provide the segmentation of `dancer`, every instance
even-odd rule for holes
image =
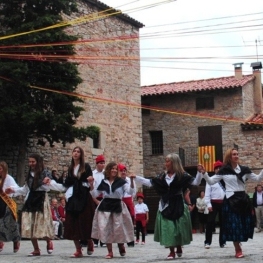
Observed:
[[[97,188],[103,179],[105,178],[104,173],[105,163],[105,159],[104,155],[98,155],[95,160],[96,164],[96,167],[94,171],[93,169],[94,187],[96,190]],[[93,199],[95,204],[95,207],[97,207],[102,199],[102,194]],[[99,240],[95,239],[93,239],[94,245],[96,247],[98,247]],[[107,245],[105,244],[100,241],[100,246],[103,247]]]
[[[64,186],[68,188],[66,192],[65,196],[67,200],[66,207],[66,218],[64,224],[64,238],[69,240],[73,240],[75,245],[76,251],[71,257],[76,258],[83,257],[81,245],[79,240],[87,240],[87,254],[92,255],[94,251],[94,246],[91,237],[92,222],[95,208],[94,203],[89,191],[89,185],[86,178],[92,177],[92,173],[91,168],[89,164],[85,162],[83,149],[78,146],[73,149],[71,163],[68,170],[68,175],[66,178]],[[53,180],[50,185],[55,185]]]
[[[182,166],[181,160],[177,154],[171,153],[166,156],[165,161],[166,172],[161,173],[160,175],[152,179],[147,179],[140,176],[131,175],[131,178],[135,178],[136,182],[145,185],[149,187],[153,186],[156,191],[161,197],[159,204],[159,210],[158,210],[155,224],[154,241],[159,242],[160,244],[170,248],[170,252],[166,259],[174,259],[176,255],[181,258],[182,254],[182,246],[188,244],[192,241],[192,229],[190,215],[188,207],[184,202],[183,197],[183,191],[187,189],[190,185],[199,185],[202,178],[201,174],[198,174],[195,178],[185,172]],[[189,194],[186,200],[189,206],[190,204]],[[177,252],[175,252],[175,247],[177,247]]]
[[[47,184],[46,178],[52,178],[51,174],[48,170],[44,168],[43,158],[37,154],[31,154],[29,157],[29,171],[26,180],[26,184],[22,187],[10,187],[6,189],[6,194],[13,193],[15,197],[21,195],[26,196],[24,205],[22,210],[21,229],[21,236],[24,238],[30,238],[34,249],[28,256],[40,256],[41,254],[40,249],[38,243],[38,239],[45,239],[47,243],[46,247],[48,255],[53,252],[53,244],[51,240],[54,236],[53,226],[51,212],[48,194],[47,193],[50,189]]]
[[[222,226],[222,234],[223,242],[232,240],[235,248],[235,258],[244,258],[244,256],[239,242],[247,242],[248,238],[253,238],[254,226],[254,219],[252,213],[252,205],[247,194],[245,192],[245,181],[248,179],[260,182],[263,178],[263,169],[258,176],[250,171],[248,167],[239,165],[239,157],[237,149],[228,149],[225,154],[224,159],[223,166],[216,175],[209,177],[205,170],[202,171],[204,179],[210,184],[214,184],[218,182],[222,179],[224,180],[226,188],[226,197],[223,202],[222,215],[223,219]]]
[[[145,245],[145,238],[146,230],[146,226],[149,220],[149,211],[148,207],[144,202],[144,196],[142,193],[138,193],[137,196],[137,202],[138,202],[135,206],[135,213],[136,231],[136,240],[135,244],[138,244],[139,242],[139,237],[141,231],[142,236],[142,240],[141,245]]]
[[[95,179],[91,178],[88,178],[90,185],[91,193],[93,197],[99,196],[100,192],[102,194],[103,198],[97,208],[94,216],[92,232],[92,238],[98,239],[107,244],[108,254],[105,258],[109,259],[113,258],[112,243],[118,243],[120,256],[125,256],[126,253],[124,244],[134,240],[134,236],[133,225],[130,214],[125,204],[122,200],[124,193],[128,193],[132,195],[134,192],[134,183],[132,178],[130,187],[126,181],[119,177],[118,174],[117,163],[111,162],[105,167],[105,179],[100,184],[96,190],[93,185]]]
[[[225,195],[225,185],[223,181],[217,183],[212,185],[206,184],[205,191],[205,202],[207,206],[209,212],[208,214],[206,228],[205,236],[205,240],[204,244],[206,249],[209,249],[211,245],[212,241],[212,237],[215,227],[215,223],[217,215],[218,215],[219,223],[219,244],[221,248],[224,248],[226,244],[225,243],[222,238],[222,210],[223,202]],[[218,161],[214,163],[214,171],[216,175],[224,163],[222,163],[222,162],[218,160]]]
[[[125,193],[123,198],[122,199],[122,200],[126,205],[130,213],[133,224],[135,223],[134,220],[135,216],[134,205],[133,198],[134,196],[127,193]],[[128,184],[130,187],[131,180],[127,175],[127,169],[125,165],[120,163],[118,165],[118,170],[121,178],[125,180]],[[128,247],[134,247],[134,239],[133,241],[128,243]],[[134,183],[134,193],[136,193],[136,186]]]
[[[203,234],[205,232],[205,228],[207,219],[207,213],[205,213],[207,208],[205,201],[205,193],[202,189],[201,191],[199,191],[197,200],[196,201],[196,206],[198,211],[199,223],[199,233]]]
[[[4,242],[8,242],[13,241],[13,252],[15,253],[19,250],[20,246],[20,236],[19,229],[17,221],[17,212],[16,205],[15,201],[11,198],[11,194],[7,195],[4,191],[9,187],[17,188],[19,187],[16,183],[12,176],[8,174],[8,166],[6,162],[0,160],[0,252],[2,251],[4,246]]]

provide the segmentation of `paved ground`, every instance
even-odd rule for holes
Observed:
[[[6,243],[4,249],[0,254],[0,262],[16,263],[25,262],[29,263],[34,262],[40,263],[47,262],[53,263],[62,262],[93,262],[97,263],[102,262],[132,262],[136,263],[149,262],[167,262],[166,257],[169,251],[157,243],[153,241],[153,234],[148,234],[146,237],[146,245],[137,245],[133,248],[126,248],[126,256],[121,258],[118,252],[117,245],[114,245],[114,258],[110,260],[104,259],[104,257],[107,253],[106,248],[97,248],[92,256],[85,255],[83,258],[78,259],[70,258],[70,255],[75,252],[73,242],[66,240],[55,240],[54,243],[55,248],[52,255],[48,255],[46,251],[46,244],[44,241],[40,241],[40,247],[43,254],[39,257],[28,257],[27,254],[32,251],[32,246],[30,241],[24,240],[21,241],[21,247],[18,253],[14,254],[12,251],[12,243]],[[242,248],[246,258],[240,259],[236,259],[234,256],[234,251],[233,244],[229,242],[226,248],[220,248],[218,244],[218,234],[214,234],[214,242],[210,249],[205,249],[203,244],[204,240],[204,234],[193,234],[193,240],[191,244],[184,247],[182,258],[176,258],[175,261],[183,263],[194,263],[198,262],[207,263],[232,263],[243,262],[241,263],[263,262],[263,232],[254,234],[254,239],[242,244]],[[173,262],[175,260],[168,260]]]

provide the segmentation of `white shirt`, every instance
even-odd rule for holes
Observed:
[[[51,181],[50,185],[44,184],[46,185],[42,185],[35,190],[37,191],[41,191],[50,192],[48,191],[52,190],[62,189],[63,186],[63,190],[60,191],[64,191],[65,191],[65,187],[62,185],[55,182],[57,181],[51,180]],[[24,185],[24,186],[16,188],[14,188],[15,193],[13,193],[14,196],[18,196],[20,195],[25,196],[25,200],[27,200],[30,190],[27,184]],[[55,186],[58,185],[59,187]],[[57,190],[59,191],[61,190]]]
[[[262,205],[263,203],[262,196],[262,192],[258,193],[260,192],[257,192],[257,205]]]
[[[148,179],[141,176],[136,176],[135,181],[146,186],[151,187],[152,187],[151,180],[152,179]],[[199,173],[198,172],[196,177],[191,184],[194,185],[198,185],[200,184],[202,179],[202,175],[203,174]],[[173,180],[174,180],[175,176],[175,174],[174,173],[171,177],[166,174],[165,179],[168,185],[170,185]]]
[[[149,211],[148,206],[144,203],[140,203],[142,204],[137,203],[135,206],[135,214],[144,214]]]
[[[196,202],[196,206],[198,210],[198,212],[203,213],[204,213],[204,211],[206,207],[205,198],[199,198],[201,197],[197,198]]]
[[[135,181],[146,186],[151,187],[152,187],[151,179],[148,179],[141,176],[136,176]],[[193,180],[191,184],[194,185],[199,185],[202,179],[202,175],[201,173],[197,173],[197,175],[195,179]],[[165,179],[168,185],[172,184],[171,183],[174,179],[176,175],[174,173],[171,177],[166,174]],[[160,212],[164,210],[169,204],[168,203],[163,206],[160,200],[159,205],[159,210]]]
[[[136,193],[136,186],[134,181],[134,193],[132,195],[127,193],[124,193],[124,197],[134,197]],[[131,184],[131,179],[130,178],[126,176],[126,178],[124,179],[130,187]]]
[[[12,176],[8,174],[7,173],[5,180],[4,179],[3,189],[2,189],[4,193],[6,189],[10,187],[10,188],[14,190],[18,188],[19,188],[19,187]],[[10,194],[7,195],[11,197],[15,194],[12,193]]]
[[[225,183],[226,193],[226,198],[233,196],[235,191],[245,191],[245,184],[236,176],[232,174],[226,175],[219,175],[217,174],[211,177],[206,173],[203,176],[206,181],[211,185],[216,183],[223,179]],[[242,179],[245,183],[246,179],[251,179],[251,180],[260,182],[263,178],[263,170],[262,170],[259,175],[252,173],[243,175]],[[241,170],[239,165],[236,165],[238,166],[234,169],[236,173],[240,173]]]
[[[225,196],[225,192],[222,188],[219,183],[213,184],[215,185],[209,185],[207,182],[205,189],[205,202],[208,208],[212,207],[211,200],[223,200]]]
[[[100,172],[96,169],[94,170],[93,170],[94,186],[95,189],[97,189],[102,180],[105,178],[104,171],[104,170]]]
[[[124,186],[117,188],[113,193],[112,190],[112,186],[108,180],[109,179],[104,179],[104,182],[109,185],[110,192],[108,193],[105,191],[101,191],[94,188],[91,192],[90,190],[91,195],[95,198],[101,194],[102,194],[103,198],[114,198],[121,199],[123,198],[125,193],[132,195],[135,193],[134,188],[131,188],[127,183],[123,185]]]

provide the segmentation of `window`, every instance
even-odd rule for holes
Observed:
[[[196,110],[210,109],[214,109],[214,97],[199,97],[201,98],[196,98]]]
[[[155,155],[159,154],[163,154],[163,132],[161,131],[150,131],[151,140],[152,150],[152,154]]]

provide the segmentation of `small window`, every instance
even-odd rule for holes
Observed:
[[[95,138],[93,140],[93,148],[97,148],[98,150],[99,146],[99,137]]]
[[[151,140],[152,148],[152,154],[155,155],[159,154],[163,154],[163,132],[161,131],[150,131]]]
[[[141,110],[142,114],[143,115],[150,115],[150,109],[147,107],[150,107],[150,103],[144,103],[142,106],[142,112]]]
[[[214,97],[199,97],[201,98],[196,98],[196,110],[210,109],[214,109]]]

